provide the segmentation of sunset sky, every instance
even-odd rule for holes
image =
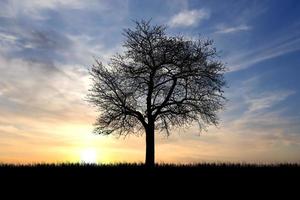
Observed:
[[[220,123],[218,127],[209,127],[206,132],[199,133],[197,126],[185,127],[172,131],[172,135],[168,137],[162,133],[156,135],[156,162],[188,163],[193,162],[258,162],[262,163],[279,162],[300,162],[300,0],[242,0],[238,1],[232,0],[225,1],[219,0],[202,1],[174,0],[110,0],[0,0],[0,163],[71,162],[97,162],[101,163],[120,162],[144,162],[145,144],[143,136],[130,136],[126,138],[111,136],[101,136],[92,133],[93,125],[97,115],[94,108],[85,101],[90,85],[88,70],[94,62],[94,57],[106,63],[112,55],[122,51],[122,29],[134,26],[131,20],[152,19],[152,24],[167,24],[169,35],[184,35],[190,38],[200,36],[214,40],[221,59],[225,62],[228,69],[225,75],[229,87],[224,90],[228,101],[223,111],[219,113]]]

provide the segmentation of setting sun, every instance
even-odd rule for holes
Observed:
[[[84,163],[97,163],[97,153],[95,149],[86,149],[82,151],[81,150],[80,159],[83,164]]]

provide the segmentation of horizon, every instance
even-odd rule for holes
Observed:
[[[224,76],[228,84],[224,94],[228,100],[223,111],[219,113],[220,122],[218,127],[211,126],[201,133],[196,125],[173,130],[168,138],[165,133],[156,133],[156,162],[181,164],[208,162],[255,163],[300,163],[300,86],[298,78],[300,74],[300,2],[296,0],[278,1],[265,0],[261,1],[226,1],[226,4],[220,0],[209,1],[183,0],[152,1],[116,0],[112,1],[48,0],[43,1],[35,0],[8,0],[0,2],[0,78],[0,163],[53,163],[70,162],[107,164],[124,162],[131,163],[144,161],[145,149],[144,135],[122,137],[97,135],[93,133],[93,124],[97,117],[96,109],[85,100],[91,84],[88,70],[95,62],[95,58],[107,64],[112,56],[123,51],[122,44],[124,40],[123,29],[134,27],[132,20],[151,19],[151,24],[168,25],[167,35],[182,35],[191,39],[199,36],[213,40],[222,61],[226,63],[227,71]]]

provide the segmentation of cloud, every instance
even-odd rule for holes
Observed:
[[[32,62],[20,59],[10,59],[0,56],[0,68],[2,72],[0,77],[0,86],[1,96],[0,96],[2,115],[6,115],[7,113],[28,116],[37,116],[49,118],[69,115],[67,111],[72,112],[72,107],[79,109],[80,107],[84,110],[82,107],[83,101],[83,96],[86,94],[88,81],[86,80],[88,75],[87,71],[78,66],[69,67],[56,65],[54,67],[61,70],[52,70],[51,67],[45,67],[44,64],[36,62]]]
[[[300,161],[293,148],[297,147],[299,150],[300,140],[300,133],[299,116],[293,116],[288,114],[286,109],[288,105],[281,104],[281,106],[276,106],[280,103],[282,103],[289,98],[293,98],[293,94],[297,92],[286,89],[258,92],[257,88],[260,87],[261,81],[263,77],[256,76],[244,81],[238,85],[231,89],[231,93],[229,97],[229,103],[239,107],[231,107],[222,114],[220,129],[210,128],[208,134],[214,134],[218,139],[217,148],[225,149],[226,153],[222,152],[221,154],[230,155],[233,157],[228,160],[244,160],[248,162],[284,162],[290,160],[296,162]]]
[[[75,12],[80,13],[89,12],[90,14],[97,13],[104,16],[108,16],[112,19],[124,19],[124,13],[127,14],[128,8],[128,0],[116,0],[113,4],[108,0],[101,0],[97,1],[93,0],[84,0],[86,1],[78,0],[22,0],[23,1],[15,0],[5,0],[0,2],[0,6],[2,9],[0,13],[0,18],[6,18],[17,19],[25,15],[27,19],[39,21],[44,21],[52,18],[51,13],[53,11],[58,13],[57,17],[58,16],[68,16],[71,12]],[[72,23],[74,23],[75,19],[72,19]]]
[[[0,30],[0,52],[7,57],[18,58],[25,60],[47,64],[44,66],[55,66],[56,62],[68,64],[80,64],[84,66],[89,66],[93,61],[93,56],[108,61],[111,55],[120,49],[121,33],[123,20],[126,19],[128,2],[126,1],[116,1],[116,5],[112,4],[108,0],[94,1],[87,1],[69,0],[65,1],[53,0],[40,1],[32,0],[33,1],[26,0],[19,2],[13,0],[11,1],[1,1],[0,4],[6,12],[11,12],[15,11],[15,15],[0,15],[0,21],[1,25]],[[38,15],[46,20],[37,19],[26,14],[25,10],[33,10],[32,16]],[[101,20],[105,17],[110,20]],[[80,9],[83,7],[88,9]]]
[[[0,33],[0,42],[7,43],[15,43],[17,39],[14,35],[9,34],[1,32]]]
[[[101,42],[95,42],[95,40],[92,36],[81,34],[83,35],[67,35],[67,36],[70,40],[72,43],[72,48],[71,48],[67,51],[63,52],[64,59],[69,61],[69,63],[80,64],[81,64],[86,67],[90,66],[94,62],[94,58],[97,59],[101,60],[102,63],[107,64],[114,54],[122,52],[123,48],[120,44],[113,46],[107,46]]]
[[[223,127],[227,130],[238,134],[247,135],[255,137],[262,137],[267,136],[264,138],[268,143],[268,136],[272,137],[275,134],[282,134],[282,138],[285,140],[284,142],[289,142],[290,135],[294,135],[300,127],[298,124],[298,117],[287,115],[286,111],[287,105],[282,104],[282,106],[276,107],[279,103],[282,103],[289,98],[292,98],[296,91],[286,89],[258,92],[256,88],[260,87],[262,77],[257,76],[242,82],[238,87],[241,89],[234,90],[234,93],[229,97],[232,104],[239,104],[241,109],[237,112],[234,110],[228,110],[224,116],[226,127]],[[299,140],[300,142],[300,136],[298,133]],[[279,140],[276,142],[282,142]]]
[[[76,9],[81,9],[85,8],[88,4],[84,3],[86,1],[72,0],[46,0],[42,1],[36,0],[25,0],[21,1],[15,0],[5,0],[7,1],[2,1],[0,4],[2,8],[2,12],[0,13],[0,17],[12,18],[16,18],[20,16],[21,15],[26,15],[26,16],[36,20],[42,20],[47,19],[41,12],[41,11],[61,8]]]
[[[297,33],[297,35],[290,35],[286,37],[282,37],[272,42],[268,43],[267,44],[256,48],[256,49],[240,53],[234,56],[229,58],[226,60],[229,66],[229,70],[230,72],[242,70],[261,62],[287,54],[292,52],[299,51],[300,49],[300,37]]]
[[[217,28],[218,30],[214,33],[222,34],[226,34],[238,32],[242,31],[246,31],[251,30],[251,27],[247,25],[238,25],[240,26],[231,27],[227,27],[221,26]]]
[[[72,46],[71,40],[62,33],[56,31],[50,30],[45,31],[32,29],[33,30],[28,30],[24,27],[23,32],[15,32],[10,34],[11,37],[16,39],[10,43],[10,49],[6,48],[6,52],[9,56],[18,58],[22,58],[28,60],[50,63],[56,61],[63,61],[63,52],[68,51]]]
[[[169,23],[170,27],[183,27],[194,26],[198,24],[203,20],[207,19],[210,17],[210,13],[209,10],[205,9],[201,9],[197,10],[196,9],[194,10],[185,10],[175,15],[170,19]]]
[[[245,101],[248,105],[249,112],[253,112],[260,111],[265,109],[270,108],[276,104],[282,101],[283,101],[290,96],[295,93],[294,91],[290,91],[286,90],[287,91],[266,92],[264,92],[260,94],[257,94],[253,97],[251,97],[247,96]]]
[[[105,62],[121,47],[117,46],[110,46],[104,45],[102,41],[107,37],[113,37],[111,27],[105,27],[105,34],[101,33],[99,28],[92,31],[99,30],[96,35],[83,28],[79,33],[72,31],[73,26],[70,25],[71,31],[65,27],[57,28],[64,19],[60,14],[58,19],[53,16],[54,24],[42,23],[35,19],[24,17],[24,12],[19,12],[15,18],[8,16],[1,18],[0,39],[0,68],[2,72],[0,75],[0,108],[2,115],[13,114],[17,116],[21,116],[45,118],[53,120],[58,120],[62,118],[69,118],[73,120],[79,120],[84,118],[74,114],[78,111],[84,116],[88,115],[85,111],[89,110],[83,97],[87,94],[89,83],[87,69],[94,62],[93,57],[99,58]],[[58,1],[32,1],[32,4],[25,0],[20,3],[38,10],[43,10],[44,8],[61,9],[58,5],[67,3]],[[71,4],[69,9],[79,6],[78,1],[67,1]],[[15,1],[3,2],[16,9]],[[107,2],[103,1],[106,9],[113,9],[113,6]],[[43,12],[39,13],[43,16]]]

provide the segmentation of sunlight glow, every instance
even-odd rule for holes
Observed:
[[[81,152],[80,158],[82,163],[86,163],[90,164],[97,163],[97,153],[95,149],[85,149],[82,151]]]

